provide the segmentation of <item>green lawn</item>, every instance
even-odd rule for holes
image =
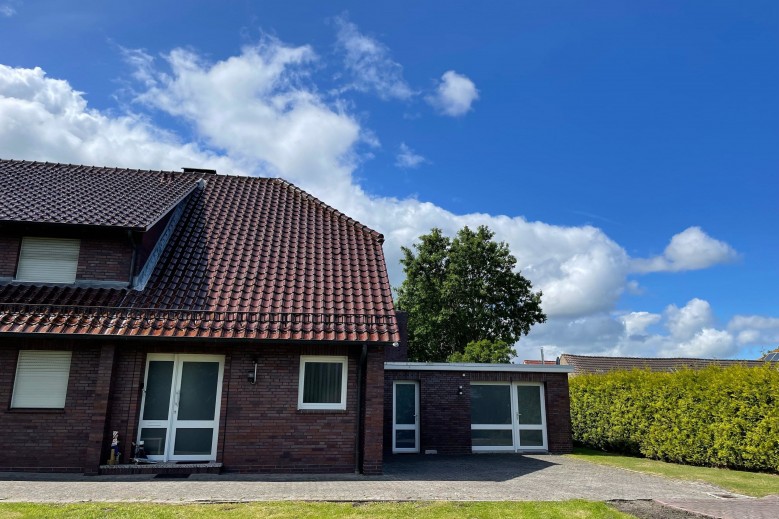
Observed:
[[[641,458],[620,455],[584,448],[576,448],[570,457],[595,463],[673,478],[710,483],[734,493],[757,497],[761,497],[771,494],[779,494],[779,476],[770,474],[704,467],[689,466]]]
[[[414,502],[392,503],[322,503],[300,502],[264,502],[232,504],[191,504],[187,505],[136,503],[86,503],[59,505],[20,503],[0,503],[0,518],[140,518],[251,518],[259,517],[276,519],[289,518],[401,518],[428,519],[461,518],[465,519],[486,518],[536,518],[540,519],[569,518],[585,519],[590,518],[629,518],[633,516],[618,512],[604,503],[577,500],[562,502]]]

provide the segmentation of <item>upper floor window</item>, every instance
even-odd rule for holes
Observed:
[[[21,244],[16,277],[17,281],[56,283],[64,283],[71,284],[75,282],[81,240],[73,239],[30,237],[24,237]]]

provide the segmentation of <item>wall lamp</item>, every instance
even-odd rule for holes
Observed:
[[[257,379],[257,369],[258,363],[256,359],[254,359],[253,362],[254,365],[253,370],[249,370],[248,374],[247,379],[251,384],[255,384]]]
[[[463,387],[461,384],[458,388],[458,395],[463,395]]]

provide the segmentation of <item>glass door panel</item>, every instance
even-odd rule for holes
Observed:
[[[144,448],[150,459],[164,461],[203,461],[216,459],[216,449],[224,357],[211,355],[186,355],[150,354],[147,363],[146,379],[139,428],[139,440],[144,441]]]
[[[517,433],[516,449],[521,450],[543,450],[547,449],[545,418],[545,411],[543,385],[539,384],[528,384],[516,383],[515,387],[516,405],[516,425]]]
[[[419,452],[419,387],[416,381],[396,381],[393,385],[393,452]]]
[[[471,409],[472,451],[479,451],[513,450],[513,435],[511,389],[510,384],[471,384]]]

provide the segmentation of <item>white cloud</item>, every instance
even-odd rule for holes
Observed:
[[[383,99],[396,99],[405,100],[410,98],[416,94],[403,78],[403,67],[391,58],[389,49],[379,41],[363,34],[358,30],[357,26],[342,16],[335,19],[337,29],[337,46],[344,56],[344,66],[351,75],[351,82],[347,87],[363,92],[373,92]]]
[[[674,338],[681,339],[689,339],[694,336],[697,332],[713,324],[714,318],[710,305],[707,301],[696,298],[688,302],[684,307],[680,309],[674,305],[668,306],[665,312],[667,323],[667,327]]]
[[[28,69],[0,65],[0,157],[10,158],[93,164],[122,165],[153,169],[166,168],[179,170],[183,165],[202,164],[207,167],[245,171],[237,162],[202,149],[197,144],[181,142],[176,136],[155,126],[143,117],[133,114],[111,117],[89,108],[83,94],[73,89],[66,81],[48,78],[40,68]]]
[[[413,169],[418,167],[428,161],[423,156],[418,154],[405,143],[401,143],[399,147],[399,151],[396,157],[395,165],[402,169]]]
[[[11,17],[16,14],[16,10],[15,9],[11,3],[0,3],[0,16],[9,17]]]
[[[732,333],[736,334],[737,342],[741,345],[746,345],[750,344],[764,347],[768,349],[773,349],[779,346],[779,318],[776,317],[735,315],[728,324],[728,330]]]
[[[624,325],[627,336],[632,338],[635,337],[642,337],[646,336],[646,328],[658,323],[662,319],[662,315],[641,311],[643,312],[631,312],[620,317],[619,320],[621,320]]]
[[[519,358],[534,358],[535,352],[542,344],[549,352],[593,355],[647,357],[727,358],[736,355],[740,346],[733,331],[729,329],[719,329],[715,326],[713,313],[708,302],[694,298],[681,308],[670,305],[662,315],[646,312],[631,312],[620,314],[601,312],[572,320],[556,318],[536,327],[532,333],[518,343]],[[649,327],[656,327],[657,331],[649,331]]]
[[[652,325],[664,324],[653,314],[637,312],[620,316],[611,315],[623,290],[633,289],[627,279],[631,262],[625,250],[594,226],[564,227],[513,217],[476,213],[459,215],[419,199],[378,197],[367,194],[353,178],[361,146],[378,146],[378,139],[339,102],[328,102],[309,81],[307,70],[317,65],[317,56],[309,46],[289,46],[268,38],[257,45],[245,47],[238,55],[213,63],[190,51],[176,49],[157,62],[142,51],[125,52],[139,89],[137,110],[159,110],[191,125],[198,141],[188,142],[154,124],[149,115],[131,112],[115,115],[90,108],[85,97],[65,81],[47,77],[42,70],[0,66],[0,157],[177,170],[184,165],[210,167],[225,172],[282,176],[353,217],[385,234],[385,249],[392,285],[401,283],[400,246],[410,246],[417,237],[438,226],[451,235],[466,224],[472,228],[484,223],[496,232],[496,238],[507,242],[523,274],[544,292],[542,306],[551,319],[520,342],[521,349],[545,344],[550,354],[564,350],[583,353],[655,354],[676,352],[681,344],[691,351],[721,353],[729,348],[726,338],[713,327],[709,303],[694,301],[682,308],[667,311],[665,318],[680,338],[647,332]],[[753,329],[735,322],[744,332]]]
[[[738,254],[731,246],[724,242],[715,239],[709,236],[698,227],[690,227],[683,231],[673,236],[669,244],[662,255],[646,259],[633,259],[632,264],[632,270],[639,273],[660,272],[674,272],[704,269],[718,264],[729,263],[738,260]]]
[[[479,93],[473,81],[466,76],[451,70],[444,73],[438,86],[435,94],[427,97],[428,102],[442,113],[446,115],[454,117],[461,116],[470,111],[472,105],[479,97]]]

